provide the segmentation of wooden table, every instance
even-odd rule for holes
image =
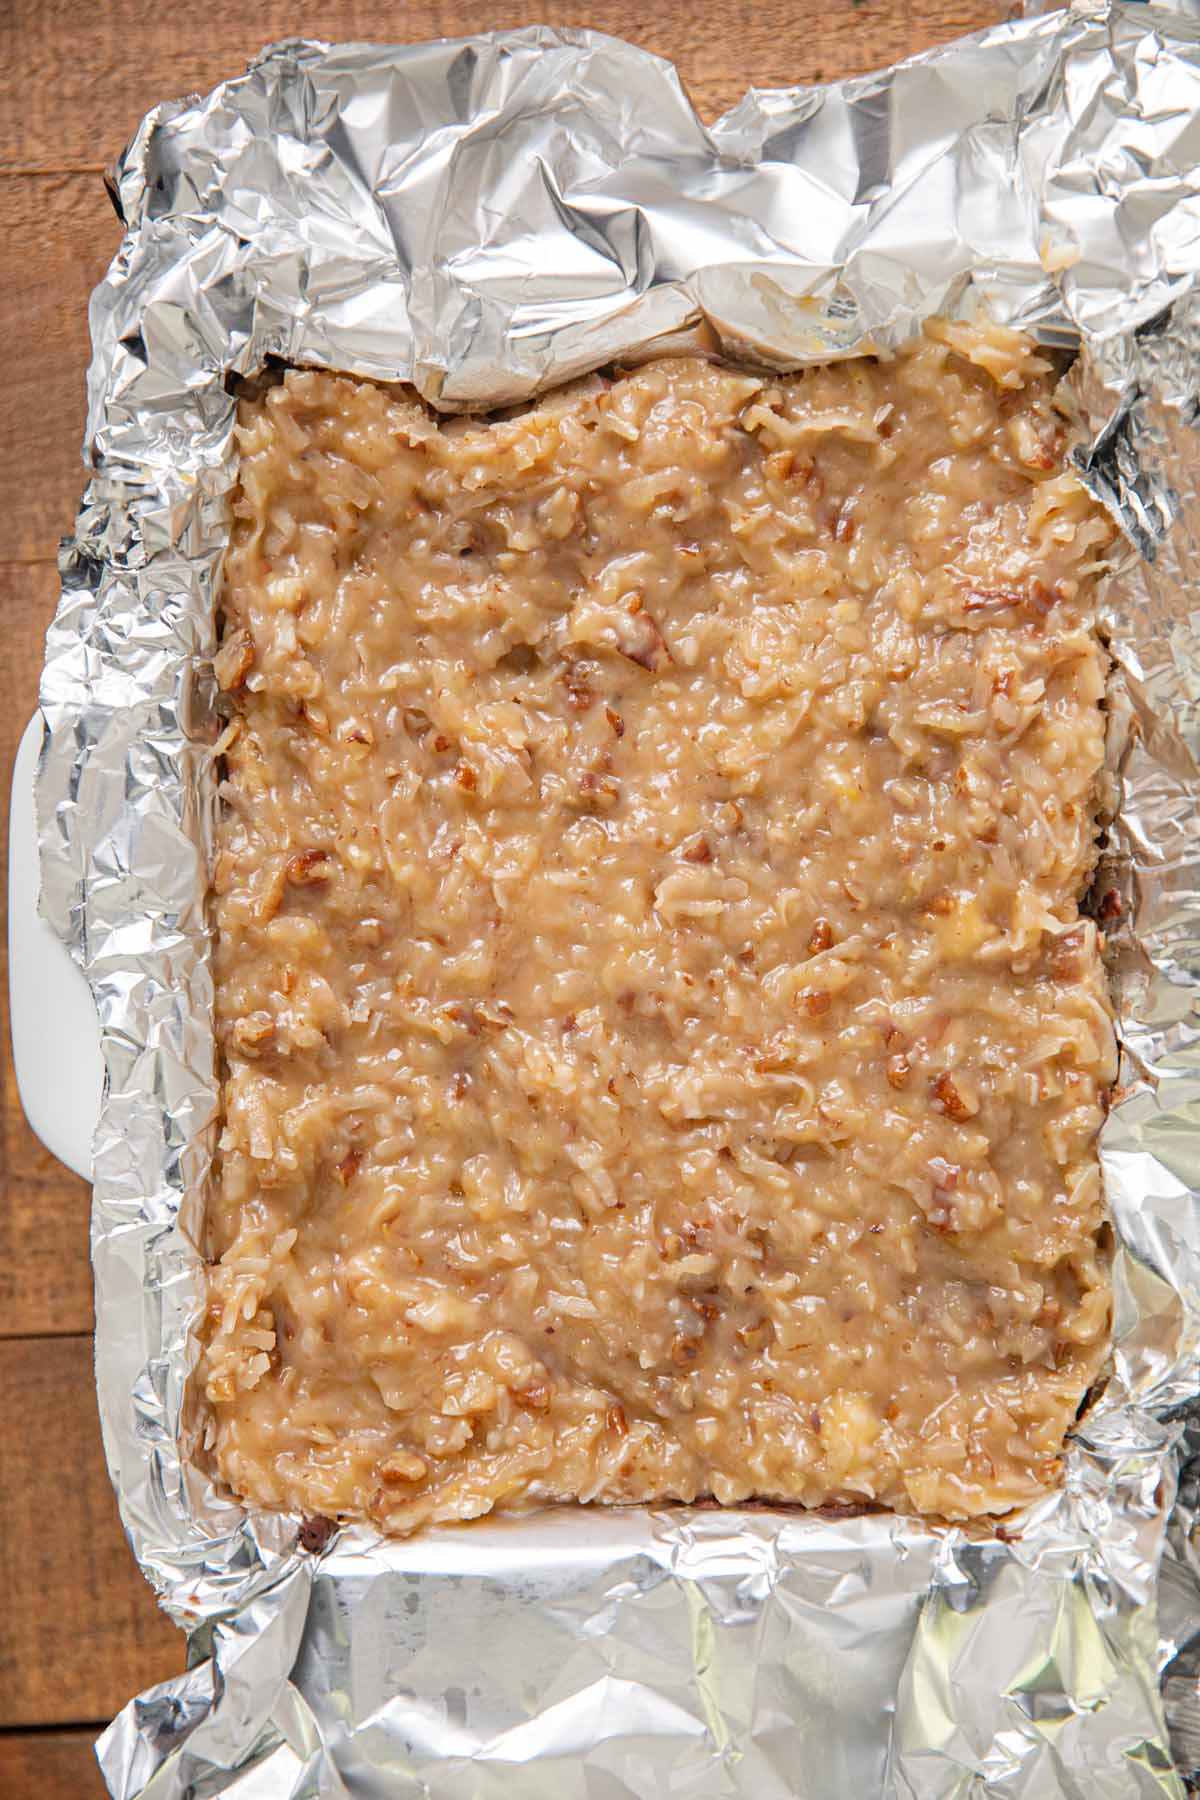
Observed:
[[[288,35],[406,41],[537,22],[585,24],[631,39],[674,60],[700,113],[710,119],[733,104],[748,84],[767,86],[860,73],[1004,17],[1008,0],[694,0],[687,8],[663,7],[649,20],[636,0],[596,0],[573,7],[535,0],[473,6],[460,0],[210,0],[183,7],[146,0],[0,0],[0,493],[0,744],[6,796],[15,744],[35,702],[43,635],[56,600],[55,541],[69,526],[80,491],[88,296],[118,246],[117,226],[100,179],[103,167],[156,100],[207,88],[238,71],[265,42]],[[5,1101],[0,1143],[0,1790],[7,1800],[86,1800],[103,1792],[90,1749],[97,1730],[138,1690],[182,1669],[183,1640],[159,1613],[123,1539],[101,1454],[91,1377],[92,1296],[87,1249],[88,1190],[43,1149],[24,1122],[15,1090],[4,1023]]]

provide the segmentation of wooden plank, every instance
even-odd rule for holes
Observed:
[[[89,296],[114,254],[119,241],[119,225],[98,175],[8,178],[0,181],[0,342],[5,348],[6,364],[0,390],[0,490],[8,497],[0,532],[0,559],[53,558],[59,538],[70,529],[86,477],[80,455],[86,415],[85,380],[89,351],[87,309]]]
[[[0,1734],[0,1793],[12,1800],[103,1800],[106,1790],[95,1759],[94,1744],[100,1730],[97,1726],[73,1730],[16,1731]]]
[[[0,1176],[6,1189],[0,1211],[0,1337],[88,1331],[92,1320],[92,1288],[88,1246],[89,1188],[50,1156],[26,1123],[17,1094],[9,1045],[7,963],[7,830],[0,835],[0,1029],[3,1045],[3,1115],[0,1119]],[[0,640],[0,792],[8,794],[13,755],[26,722],[35,707],[45,631],[57,598],[57,575],[52,565],[0,563],[0,614],[5,624]]]
[[[5,1197],[0,1207],[0,1340],[81,1333],[92,1329],[93,1297],[89,1244],[90,1187],[61,1164],[36,1138],[26,1121],[18,1097],[8,1041],[7,955],[0,955],[0,981],[3,985],[0,1024],[4,1037],[3,1154],[7,1163],[4,1178]]]
[[[182,1670],[185,1641],[160,1612],[126,1544],[102,1456],[94,1393],[90,1337],[16,1340],[0,1344],[0,1556],[3,1560],[4,1605],[0,1609],[0,1726],[65,1723],[112,1716],[136,1691]]]
[[[161,100],[208,88],[237,73],[264,44],[289,36],[407,42],[502,26],[587,23],[673,59],[703,116],[710,119],[736,102],[748,85],[775,86],[864,71],[1004,18],[1009,0],[925,0],[918,7],[901,0],[701,0],[685,9],[646,7],[634,0],[519,0],[468,6],[460,0],[258,0],[208,0],[204,6],[148,8],[142,0],[8,0],[0,30],[0,170],[97,169],[127,141],[144,112]]]

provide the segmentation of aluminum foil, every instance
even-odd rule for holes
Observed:
[[[41,697],[48,729],[39,778],[45,912],[86,970],[100,1015],[108,1080],[94,1153],[97,1375],[107,1454],[132,1546],[169,1612],[192,1633],[188,1673],[133,1700],[100,1742],[101,1766],[117,1800],[316,1797],[832,1800],[1180,1796],[1162,1699],[1167,1694],[1184,1776],[1200,1749],[1200,1559],[1200,1211],[1200,779],[1200,622],[1188,578],[1200,561],[1196,418],[1200,339],[1200,28],[1193,10],[1116,4],[1022,19],[875,76],[835,86],[751,93],[710,131],[697,121],[670,66],[612,38],[539,29],[403,49],[287,42],[207,97],[155,109],[112,179],[126,237],[93,302],[87,491],[63,569]],[[190,1462],[185,1398],[201,1284],[196,1244],[217,1110],[204,880],[214,797],[211,654],[231,463],[231,379],[277,357],[411,382],[443,408],[509,403],[587,368],[695,339],[777,369],[901,340],[932,313],[983,310],[1079,353],[1069,380],[1081,472],[1122,523],[1130,547],[1104,598],[1115,658],[1113,755],[1124,789],[1103,878],[1126,1060],[1102,1152],[1117,1241],[1115,1346],[1107,1389],[1076,1432],[1064,1489],[991,1535],[878,1515],[829,1517],[769,1509],[563,1509],[384,1541],[357,1527],[318,1547],[295,1518],[253,1514],[219,1495]]]

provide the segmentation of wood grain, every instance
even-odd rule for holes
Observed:
[[[105,1789],[95,1758],[94,1743],[100,1727],[75,1730],[16,1731],[0,1734],[0,1794],[11,1800],[103,1800]]]
[[[126,1545],[101,1452],[93,1387],[91,1338],[85,1336],[0,1342],[0,1554],[4,1600],[0,1610],[0,1726],[71,1723],[111,1717],[138,1689],[183,1668],[183,1638],[160,1612]]]
[[[868,70],[1005,17],[1009,0],[862,0],[731,0],[649,10],[636,0],[575,0],[508,0],[503,4],[466,5],[454,0],[206,0],[205,5],[149,8],[143,0],[7,0],[0,30],[0,168],[19,172],[97,169],[122,146],[149,107],[161,100],[207,89],[238,72],[263,45],[286,36],[404,42],[535,23],[586,25],[625,37],[674,60],[697,107],[709,120],[735,103],[748,85],[776,86]]]
[[[88,296],[116,250],[119,234],[99,174],[152,105],[234,76],[263,44],[288,35],[400,42],[538,22],[588,25],[629,38],[674,61],[701,115],[709,120],[738,101],[748,85],[772,86],[863,72],[1003,18],[1010,0],[709,0],[648,12],[634,0],[510,0],[471,6],[456,0],[211,0],[202,5],[152,7],[143,0],[0,0],[0,488],[7,500],[0,519],[0,772],[7,778],[17,739],[35,699],[44,630],[56,597],[54,546],[71,523],[84,479],[79,450],[84,426]],[[102,1458],[92,1385],[86,1188],[43,1151],[21,1116],[11,1067],[5,1011],[3,1112],[0,1123],[0,1695],[0,1795],[18,1800],[89,1800],[102,1792],[91,1749],[95,1730],[136,1692],[183,1667],[183,1641],[160,1613],[124,1542]]]
[[[0,178],[0,345],[4,345],[5,377],[0,394],[0,490],[7,498],[0,558],[25,561],[55,557],[59,538],[70,529],[86,475],[80,457],[86,417],[85,378],[89,354],[88,299],[119,246],[120,228],[99,175],[89,174]]]

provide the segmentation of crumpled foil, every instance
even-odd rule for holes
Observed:
[[[133,1548],[169,1612],[192,1633],[188,1673],[135,1699],[100,1740],[101,1766],[117,1800],[332,1800],[336,1797],[831,1800],[1178,1796],[1200,1757],[1200,1204],[1200,780],[1200,622],[1188,576],[1200,563],[1196,420],[1200,340],[1200,25],[1194,10],[1117,4],[1024,18],[880,74],[834,86],[751,93],[710,131],[699,125],[670,66],[609,37],[537,29],[404,49],[287,42],[209,96],[153,111],[116,168],[113,189],[127,235],[92,304],[88,487],[63,570],[42,691],[47,734],[39,778],[45,912],[86,970],[100,1015],[108,1080],[94,1153],[97,1376],[108,1459]],[[360,1527],[306,1550],[294,1518],[251,1513],[218,1493],[190,1461],[184,1402],[202,1287],[197,1243],[217,1105],[204,890],[215,795],[210,657],[232,461],[230,379],[275,357],[411,382],[442,408],[509,403],[590,367],[696,340],[778,370],[904,339],[929,315],[983,310],[1079,354],[1068,379],[1080,471],[1122,523],[1130,547],[1104,598],[1114,654],[1113,757],[1124,790],[1101,881],[1124,1044],[1123,1086],[1103,1138],[1104,1167],[1118,1245],[1112,1375],[1069,1450],[1065,1487],[1001,1530],[940,1529],[888,1515],[823,1516],[766,1508],[562,1509],[383,1541]]]

